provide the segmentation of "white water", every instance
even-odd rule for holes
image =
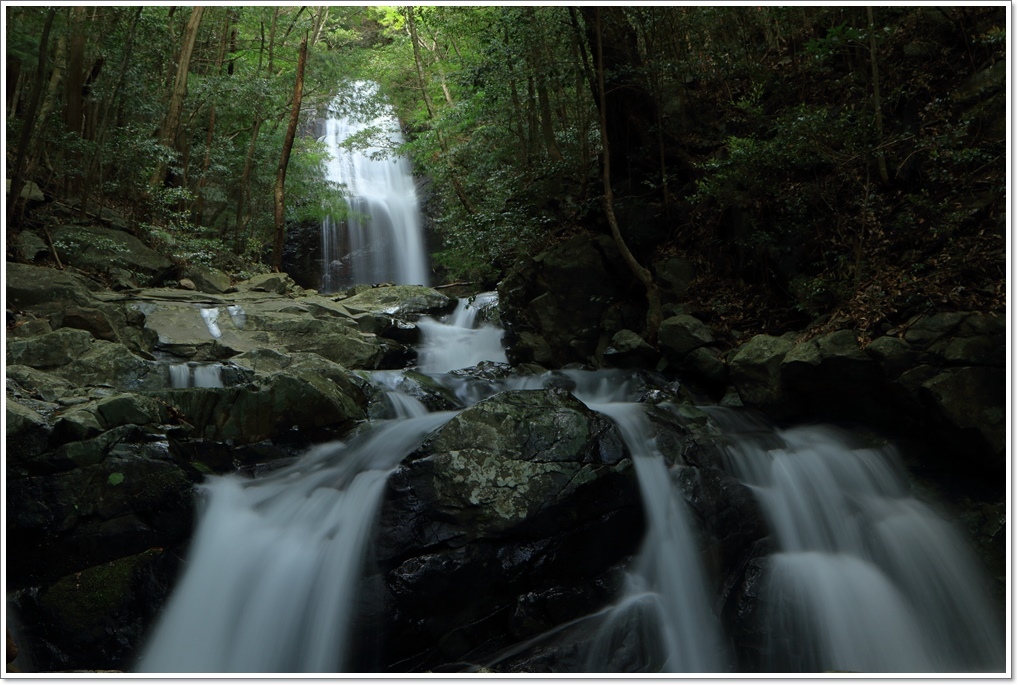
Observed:
[[[502,342],[503,329],[488,323],[477,324],[477,318],[482,308],[490,306],[496,293],[481,293],[472,302],[463,298],[458,302],[456,310],[442,322],[425,316],[417,323],[423,335],[418,349],[420,370],[425,373],[441,373],[473,366],[483,361],[507,362]]]
[[[364,283],[428,284],[429,274],[417,193],[409,162],[405,157],[388,154],[379,144],[351,150],[344,147],[344,142],[353,135],[376,129],[389,148],[404,141],[392,107],[382,105],[377,116],[342,116],[332,109],[326,122],[324,139],[331,158],[327,166],[327,180],[344,186],[349,208],[348,216],[344,220],[325,219],[322,226],[322,292],[332,292],[349,285]],[[378,98],[377,86],[369,82],[358,82],[352,86],[351,100],[370,101]]]
[[[773,555],[767,593],[770,669],[779,671],[928,672],[1001,671],[1004,665],[1003,629],[995,618],[984,585],[984,576],[960,534],[933,510],[911,496],[893,450],[851,446],[838,431],[820,426],[761,433],[726,412],[713,411],[726,427],[742,433],[729,450],[734,471],[753,489],[775,534],[780,553]]]
[[[633,458],[647,520],[647,533],[634,566],[628,576],[626,593],[610,612],[588,655],[587,671],[604,672],[616,640],[616,626],[633,625],[626,620],[635,610],[647,653],[643,670],[667,673],[688,672],[701,673],[722,671],[725,663],[720,626],[709,605],[710,596],[690,526],[690,515],[681,494],[673,484],[663,457],[654,446],[651,430],[642,405],[633,403],[591,404],[594,409],[610,416],[619,428]]]
[[[219,312],[219,308],[201,308],[200,312],[203,320],[209,332],[212,337],[218,339],[221,337],[222,333],[221,329],[218,323]]]
[[[223,365],[214,363],[210,364],[204,364],[196,362],[181,363],[170,364],[168,368],[171,388],[206,387],[223,387],[221,374]]]
[[[348,659],[349,630],[371,529],[389,471],[433,430],[454,416],[452,411],[381,424],[349,442],[327,444],[314,449],[292,466],[259,480],[244,480],[236,476],[213,477],[204,485],[204,509],[189,554],[190,562],[144,651],[139,672],[275,673],[330,673],[343,671]]]

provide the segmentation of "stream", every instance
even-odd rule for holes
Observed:
[[[552,381],[616,423],[633,463],[646,521],[645,536],[626,569],[622,593],[592,615],[559,627],[560,632],[584,623],[579,662],[560,664],[563,671],[613,672],[621,645],[637,642],[638,660],[630,670],[669,673],[716,673],[733,668],[733,640],[721,621],[715,585],[699,552],[694,520],[670,465],[656,446],[633,374],[619,370],[569,370],[496,379],[449,373],[485,362],[506,363],[501,329],[485,320],[483,309],[498,306],[493,292],[462,301],[445,320],[421,319],[417,370],[449,390],[461,405],[454,411],[428,411],[419,400],[398,390],[402,371],[369,373],[387,407],[386,415],[343,440],[318,445],[288,465],[253,478],[230,475],[209,477],[202,487],[198,522],[184,571],[144,649],[137,670],[155,673],[338,673],[351,669],[354,620],[372,550],[371,539],[388,477],[405,457],[460,411],[500,392],[545,388]],[[728,473],[750,488],[766,518],[773,547],[759,591],[766,635],[761,670],[777,672],[933,673],[1001,670],[1005,660],[1004,629],[987,596],[985,575],[957,528],[911,494],[908,477],[893,447],[868,447],[860,437],[824,425],[777,429],[759,417],[728,409],[704,407],[712,426],[724,436]],[[328,219],[323,226],[323,291],[352,283],[427,283],[427,265],[412,179],[406,159],[373,159],[370,150],[344,155],[342,141],[366,125],[330,118],[324,135],[335,155],[329,175],[350,192],[352,212],[343,223]],[[177,387],[219,384],[217,367],[181,365],[170,372]],[[367,123],[398,136],[391,114],[384,112]]]

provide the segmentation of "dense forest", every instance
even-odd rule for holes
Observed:
[[[447,278],[497,282],[514,260],[579,225],[604,222],[605,177],[609,177],[620,234],[649,293],[655,277],[643,268],[647,248],[676,252],[695,263],[700,275],[691,294],[723,324],[758,330],[826,315],[868,330],[930,308],[992,308],[1004,302],[1005,201],[1005,11],[1003,7],[389,7],[21,7],[7,10],[7,176],[16,186],[29,180],[84,215],[120,212],[140,238],[165,247],[181,262],[223,263],[224,255],[273,265],[274,193],[299,74],[299,126],[305,130],[348,81],[372,77],[393,102],[409,136],[405,150],[430,188],[428,212],[441,242],[434,260]],[[322,149],[312,136],[296,136],[285,173],[285,221],[291,228],[343,205],[340,190],[324,182]],[[33,216],[9,202],[8,257],[13,233]]]
[[[85,215],[120,214],[138,236],[184,263],[230,264],[238,272],[260,262],[279,268],[283,239],[342,206],[342,193],[323,179],[323,147],[305,132],[348,82],[371,78],[395,106],[407,134],[405,149],[427,186],[426,211],[436,241],[433,261],[443,278],[493,284],[519,259],[581,227],[615,233],[643,290],[654,298],[656,276],[646,267],[652,256],[679,254],[698,269],[688,296],[715,327],[757,331],[830,323],[885,330],[925,311],[1002,308],[1005,294],[1005,7],[791,7],[297,7],[112,7],[10,7],[7,11],[6,174],[16,189],[31,181],[48,197]],[[47,219],[21,203],[8,202],[8,259],[16,232]],[[298,134],[288,149],[287,132],[296,122]]]

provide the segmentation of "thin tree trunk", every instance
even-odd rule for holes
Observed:
[[[114,87],[112,92],[103,104],[103,113],[97,125],[96,144],[86,169],[82,194],[81,209],[83,215],[87,210],[87,202],[91,193],[92,187],[98,183],[97,175],[101,166],[102,155],[105,145],[106,134],[109,128],[111,114],[118,99],[125,75],[132,56],[137,24],[144,8],[139,5],[134,13],[129,29],[123,57]],[[103,208],[100,202],[99,213]]]
[[[646,326],[643,336],[646,341],[655,346],[662,318],[660,298],[659,292],[651,273],[639,263],[629,249],[623,238],[615,215],[610,171],[611,165],[606,110],[604,68],[602,41],[601,12],[599,8],[595,8],[595,30],[597,54],[597,89],[599,101],[599,119],[602,148],[603,166],[602,177],[604,190],[603,203],[614,241],[624,261],[632,272],[645,287],[648,306]]]
[[[247,206],[249,197],[249,186],[258,136],[263,120],[257,112],[252,127],[251,136],[240,183],[235,226],[235,246],[238,250],[242,248],[241,242],[247,222],[244,216],[244,211]]]
[[[25,182],[22,173],[32,138],[32,133],[41,96],[46,67],[49,35],[56,12],[56,8],[50,8],[47,13],[40,42],[36,72],[28,109],[21,133],[11,177],[11,187],[7,207],[7,226],[8,236],[7,247],[8,251],[13,250],[15,233],[13,228],[14,208],[18,205]]]
[[[420,52],[419,38],[414,17],[414,6],[406,6],[407,27],[411,38],[419,84],[428,114],[429,120],[434,118],[435,110],[427,88],[427,81]],[[463,187],[449,154],[447,145],[440,133],[435,131],[450,173],[450,181],[459,200],[468,214],[475,214],[476,210],[470,201]]]
[[[194,6],[185,29],[183,41],[167,115],[163,128],[160,142],[164,147],[176,150],[176,142],[183,104],[187,89],[187,83],[191,57],[204,9],[204,6]],[[165,183],[168,168],[166,162],[160,162],[150,181],[150,186],[157,187]]]
[[[414,7],[409,5],[406,9],[407,26],[410,34],[419,86],[421,90],[423,99],[430,119],[434,118],[434,110],[427,86],[427,82],[424,71],[423,63],[420,52],[419,38],[414,17]]]
[[[300,45],[298,58],[297,69],[291,114],[277,171],[274,193],[274,213],[275,231],[272,260],[272,268],[277,272],[281,271],[283,246],[285,229],[285,207],[284,202],[285,180],[289,160],[300,117],[301,103],[303,95],[304,75],[309,37],[306,33]]]
[[[205,151],[202,165],[201,176],[198,183],[195,213],[195,223],[200,226],[204,218],[205,198],[205,190],[208,180],[208,173],[211,163],[211,156],[216,120],[216,108],[214,101],[209,110],[209,120],[206,134]],[[227,44],[229,38],[231,25],[231,13],[229,9],[225,13],[222,35],[217,56],[215,72],[217,78],[221,75]]]
[[[879,79],[873,10],[871,6],[866,7],[867,12],[873,95],[873,101],[875,117],[875,124],[879,146],[884,140]],[[890,185],[890,180],[885,156],[883,150],[877,150],[877,157],[878,167],[881,180],[884,185]]]

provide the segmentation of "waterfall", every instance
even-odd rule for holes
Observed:
[[[893,450],[857,444],[831,427],[803,427],[780,430],[727,409],[705,408],[728,443],[728,469],[754,492],[767,519],[775,547],[756,600],[764,629],[763,668],[778,672],[854,671],[863,673],[998,671],[1005,660],[1004,632],[980,582],[981,572],[958,531],[910,493],[908,479]],[[341,672],[351,664],[352,633],[375,521],[387,478],[403,458],[456,412],[433,412],[399,389],[412,386],[403,371],[376,371],[370,374],[392,419],[375,422],[350,439],[318,446],[289,466],[251,480],[232,475],[210,477],[201,489],[199,520],[186,567],[142,655],[140,670],[150,672],[260,673]],[[647,523],[646,534],[626,573],[623,591],[608,607],[556,627],[547,634],[579,636],[578,648],[561,666],[570,670],[711,673],[725,670],[733,659],[715,607],[718,601],[701,565],[690,512],[653,437],[655,431],[637,398],[647,385],[625,370],[559,370],[537,375],[476,379],[454,371],[484,360],[505,362],[500,329],[477,318],[493,294],[462,302],[445,321],[422,320],[421,370],[467,406],[503,390],[562,387],[616,424],[633,460]],[[197,381],[198,366],[170,372]],[[543,639],[539,636],[508,649],[516,653]]]
[[[605,672],[618,637],[619,627],[632,626],[631,617],[636,612],[635,622],[644,634],[645,661],[641,670],[656,672],[715,672],[723,670],[725,662],[719,623],[710,608],[708,586],[703,574],[690,524],[690,515],[681,494],[672,483],[664,458],[654,447],[651,430],[642,406],[634,403],[591,404],[594,409],[611,417],[618,427],[632,455],[646,515],[648,530],[635,564],[628,576],[626,594],[608,613],[589,651],[587,671]]]
[[[223,387],[222,376],[222,365],[217,363],[186,362],[170,364],[168,368],[171,388],[206,387]]]
[[[404,143],[398,122],[391,107],[383,105],[369,115],[341,114],[341,104],[338,99],[326,118],[324,138],[330,157],[327,167],[327,180],[342,186],[348,202],[348,215],[342,219],[327,217],[322,224],[322,255],[321,292],[332,292],[353,284],[391,282],[402,284],[427,285],[429,271],[416,189],[407,157],[392,155],[387,149]],[[345,98],[360,104],[377,102],[379,97],[376,84],[357,81]],[[351,149],[344,145],[352,139],[363,143]],[[376,140],[379,135],[385,143],[363,142],[364,137]]]
[[[853,446],[842,433],[828,427],[807,426],[774,432],[750,425],[726,411],[714,410],[713,414],[734,437],[729,453],[733,470],[752,488],[773,530],[780,551],[772,557],[767,593],[770,670],[782,671],[925,672],[963,672],[999,670],[1004,661],[1003,631],[996,621],[976,563],[961,534],[926,505],[911,496],[894,449]]]
[[[422,318],[418,323],[423,339],[419,349],[419,369],[426,373],[440,373],[473,366],[483,361],[493,361],[503,363],[507,361],[502,343],[503,329],[488,323],[476,324],[479,313],[498,296],[494,293],[482,293],[472,300],[460,300],[454,312],[443,321],[437,321],[428,317]]]
[[[257,673],[341,672],[349,659],[345,649],[371,529],[389,471],[433,430],[453,417],[450,411],[379,425],[347,443],[332,443],[313,449],[295,464],[261,479],[245,480],[231,475],[211,478],[203,488],[204,507],[190,552],[190,562],[149,641],[138,670],[145,672]]]

